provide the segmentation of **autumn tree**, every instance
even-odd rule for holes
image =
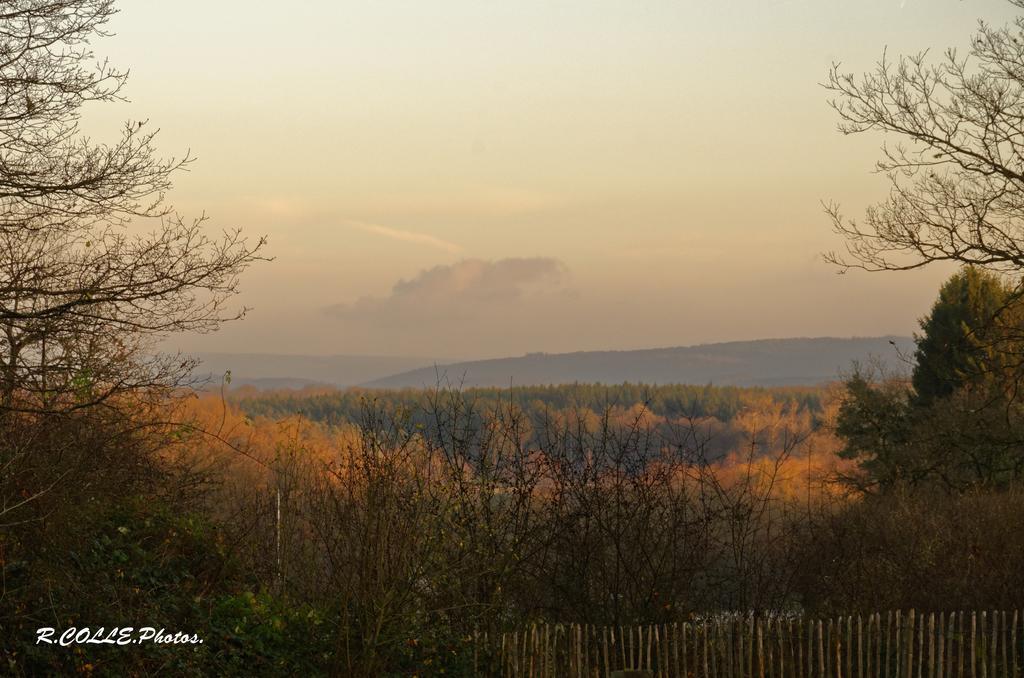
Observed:
[[[91,49],[116,11],[111,0],[0,0],[0,424],[7,433],[0,442],[0,518],[55,490],[58,479],[69,488],[68,479],[87,472],[117,478],[115,470],[136,468],[124,458],[104,459],[95,446],[129,455],[157,444],[142,433],[153,420],[151,416],[174,390],[190,382],[194,362],[186,356],[160,354],[160,342],[172,333],[210,331],[245,312],[231,304],[244,269],[262,257],[263,239],[248,241],[237,229],[210,234],[204,220],[180,217],[164,199],[174,175],[190,158],[163,158],[154,149],[155,131],[144,121],[127,121],[110,142],[96,142],[79,127],[85,107],[122,100],[128,74],[95,57]],[[75,431],[87,430],[102,443],[77,444]]]

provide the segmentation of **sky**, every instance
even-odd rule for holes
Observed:
[[[238,302],[252,308],[245,319],[210,335],[174,337],[170,345],[190,351],[400,355],[461,359],[582,350],[643,348],[774,337],[910,334],[931,305],[948,267],[899,274],[838,273],[821,254],[844,246],[822,211],[822,201],[836,201],[853,217],[886,195],[886,180],[872,172],[882,137],[840,135],[821,84],[834,60],[853,73],[870,69],[886,48],[891,54],[966,45],[980,18],[1002,24],[1013,9],[1003,0],[519,0],[501,3],[476,0],[305,0],[295,3],[230,0],[131,0],[109,26],[115,35],[94,45],[98,55],[131,72],[127,102],[90,108],[86,124],[97,139],[116,132],[120,120],[147,119],[161,130],[157,146],[169,156],[191,150],[198,162],[177,177],[170,201],[183,216],[209,215],[211,229],[240,227],[253,236],[268,235],[272,261],[249,269]]]

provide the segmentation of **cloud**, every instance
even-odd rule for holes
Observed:
[[[568,277],[568,271],[562,262],[554,258],[532,257],[528,258],[508,258],[492,261],[477,259],[465,259],[450,265],[442,265],[422,271],[411,279],[398,281],[387,297],[364,297],[352,304],[338,304],[326,308],[325,312],[334,317],[379,326],[405,325],[412,321],[434,321],[475,320],[485,316],[507,313],[512,307],[562,289]]]
[[[426,245],[432,247],[455,253],[462,251],[462,247],[454,243],[449,242],[431,235],[373,224],[358,222],[347,222],[351,225],[362,230],[396,240]]]

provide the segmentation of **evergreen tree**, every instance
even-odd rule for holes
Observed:
[[[1000,277],[988,271],[974,267],[965,267],[944,283],[928,317],[921,321],[922,334],[917,336],[916,364],[912,379],[917,404],[927,406],[938,398],[948,397],[964,385],[992,379],[1000,365],[999,346],[1000,331],[1012,313],[1011,304],[1013,293]]]
[[[846,397],[837,418],[837,433],[846,441],[843,456],[858,459],[863,475],[859,482],[885,490],[903,486],[936,483],[957,491],[978,485],[1003,487],[1024,473],[1024,405],[1016,394],[1021,374],[1016,365],[1020,333],[1021,306],[1014,290],[996,273],[968,266],[944,282],[929,315],[921,321],[922,333],[917,336],[916,364],[910,384],[897,379],[873,380],[858,372],[846,382]]]
[[[852,478],[853,484],[862,489],[877,488],[884,492],[914,479],[911,429],[911,406],[905,382],[892,379],[877,382],[871,375],[867,375],[859,369],[845,382],[846,396],[836,419],[836,432],[846,443],[839,456],[857,460],[864,476]]]

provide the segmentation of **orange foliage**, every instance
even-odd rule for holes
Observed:
[[[838,393],[827,399],[816,424],[810,411],[789,409],[765,396],[760,402],[753,401],[728,424],[711,419],[676,424],[697,426],[707,435],[715,436],[727,427],[732,434],[731,447],[701,468],[675,466],[669,472],[682,483],[710,473],[725,490],[746,488],[755,494],[789,502],[838,496],[843,492],[835,477],[855,473],[855,462],[839,458],[840,443],[831,430],[838,404]],[[214,468],[240,482],[265,485],[269,482],[270,470],[280,461],[299,460],[329,470],[334,477],[351,477],[360,462],[357,456],[366,453],[364,441],[355,425],[329,427],[296,414],[280,420],[251,419],[241,411],[235,401],[226,401],[217,394],[204,394],[181,401],[174,415],[177,421],[188,422],[187,434],[172,452],[197,467]],[[664,417],[653,414],[638,403],[629,408],[617,407],[608,412],[611,427],[653,427],[667,423]],[[431,459],[422,440],[413,437],[399,462],[435,477],[440,459]],[[600,416],[588,410],[551,412],[551,425],[560,426],[581,424],[594,431],[601,423]],[[663,462],[651,461],[649,472],[664,470]],[[542,452],[534,451],[533,458],[541,461]],[[538,490],[549,484],[542,481]]]
[[[326,466],[337,460],[340,451],[350,448],[358,433],[349,428],[329,429],[300,415],[295,415],[279,420],[251,419],[236,406],[213,394],[202,394],[178,403],[173,414],[174,421],[183,422],[181,441],[170,451],[180,459],[200,467],[215,468],[230,475],[240,475],[254,482],[265,480],[269,471],[278,462],[299,458]]]

